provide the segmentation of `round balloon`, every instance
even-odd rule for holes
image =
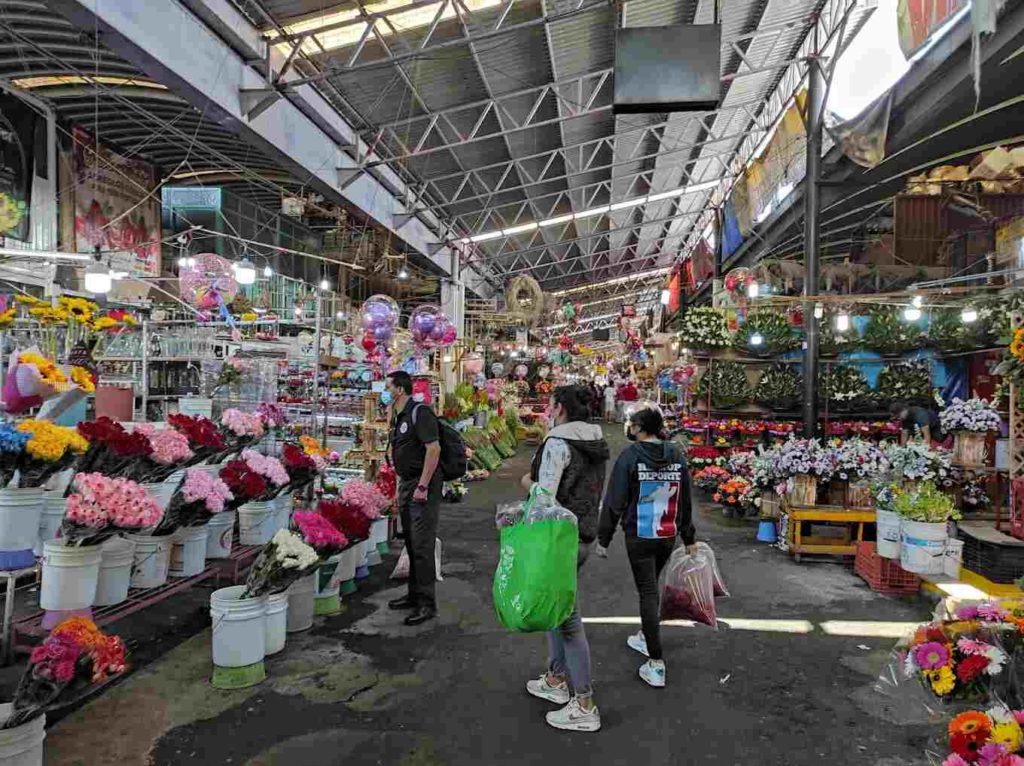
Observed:
[[[484,359],[478,352],[470,352],[463,357],[463,369],[466,374],[473,374],[482,373],[484,368]]]
[[[437,345],[433,335],[436,326],[443,322],[444,316],[439,307],[432,304],[427,304],[417,307],[411,314],[409,321],[409,330],[415,344],[421,350],[428,350]]]
[[[491,366],[491,372],[494,377],[500,377],[504,372],[504,365],[500,362],[494,362]]]
[[[203,253],[195,256],[195,266],[182,272],[179,278],[179,289],[181,298],[194,307],[204,311],[218,309],[221,303],[228,304],[237,296],[238,287],[230,261],[213,253]]]
[[[528,367],[524,364],[520,364],[515,367],[514,373],[515,372],[516,377],[522,379],[526,377],[528,373]]]

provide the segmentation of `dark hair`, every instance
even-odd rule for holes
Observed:
[[[589,421],[591,393],[586,387],[574,385],[556,386],[553,395],[554,402],[563,406],[570,421]]]
[[[638,427],[645,433],[649,435],[661,437],[664,427],[664,420],[662,414],[654,409],[648,408],[644,408],[632,414],[630,418],[630,422]]]
[[[404,391],[406,395],[411,395],[413,389],[411,376],[405,371],[399,370],[388,374],[388,377],[395,386],[400,388]]]
[[[892,417],[897,417],[905,410],[909,408],[909,403],[902,400],[895,400],[890,407],[890,413]]]

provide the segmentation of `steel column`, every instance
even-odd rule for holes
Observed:
[[[822,145],[822,125],[826,88],[821,59],[816,55],[809,59],[806,126],[807,133],[806,154],[804,245],[805,273],[803,319],[805,331],[804,362],[804,400],[803,405],[804,435],[810,439],[816,435],[818,427],[818,352],[819,348],[818,321],[813,312],[819,289],[819,223],[820,211],[819,188]]]

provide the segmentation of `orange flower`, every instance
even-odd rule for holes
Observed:
[[[985,714],[978,711],[967,711],[955,717],[948,726],[948,733],[950,737],[959,734],[987,738],[991,731],[993,721]]]
[[[1013,337],[1010,347],[1010,351],[1013,356],[1018,359],[1024,361],[1024,328],[1018,328],[1014,330]]]

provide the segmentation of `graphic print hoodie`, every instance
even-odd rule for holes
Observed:
[[[621,525],[627,537],[637,537],[645,539],[672,539],[678,535],[687,546],[695,543],[695,531],[692,520],[691,485],[683,450],[672,442],[637,442],[626,448],[619,456],[614,466],[601,514],[598,533],[598,544],[606,548],[610,545],[616,526]]]

